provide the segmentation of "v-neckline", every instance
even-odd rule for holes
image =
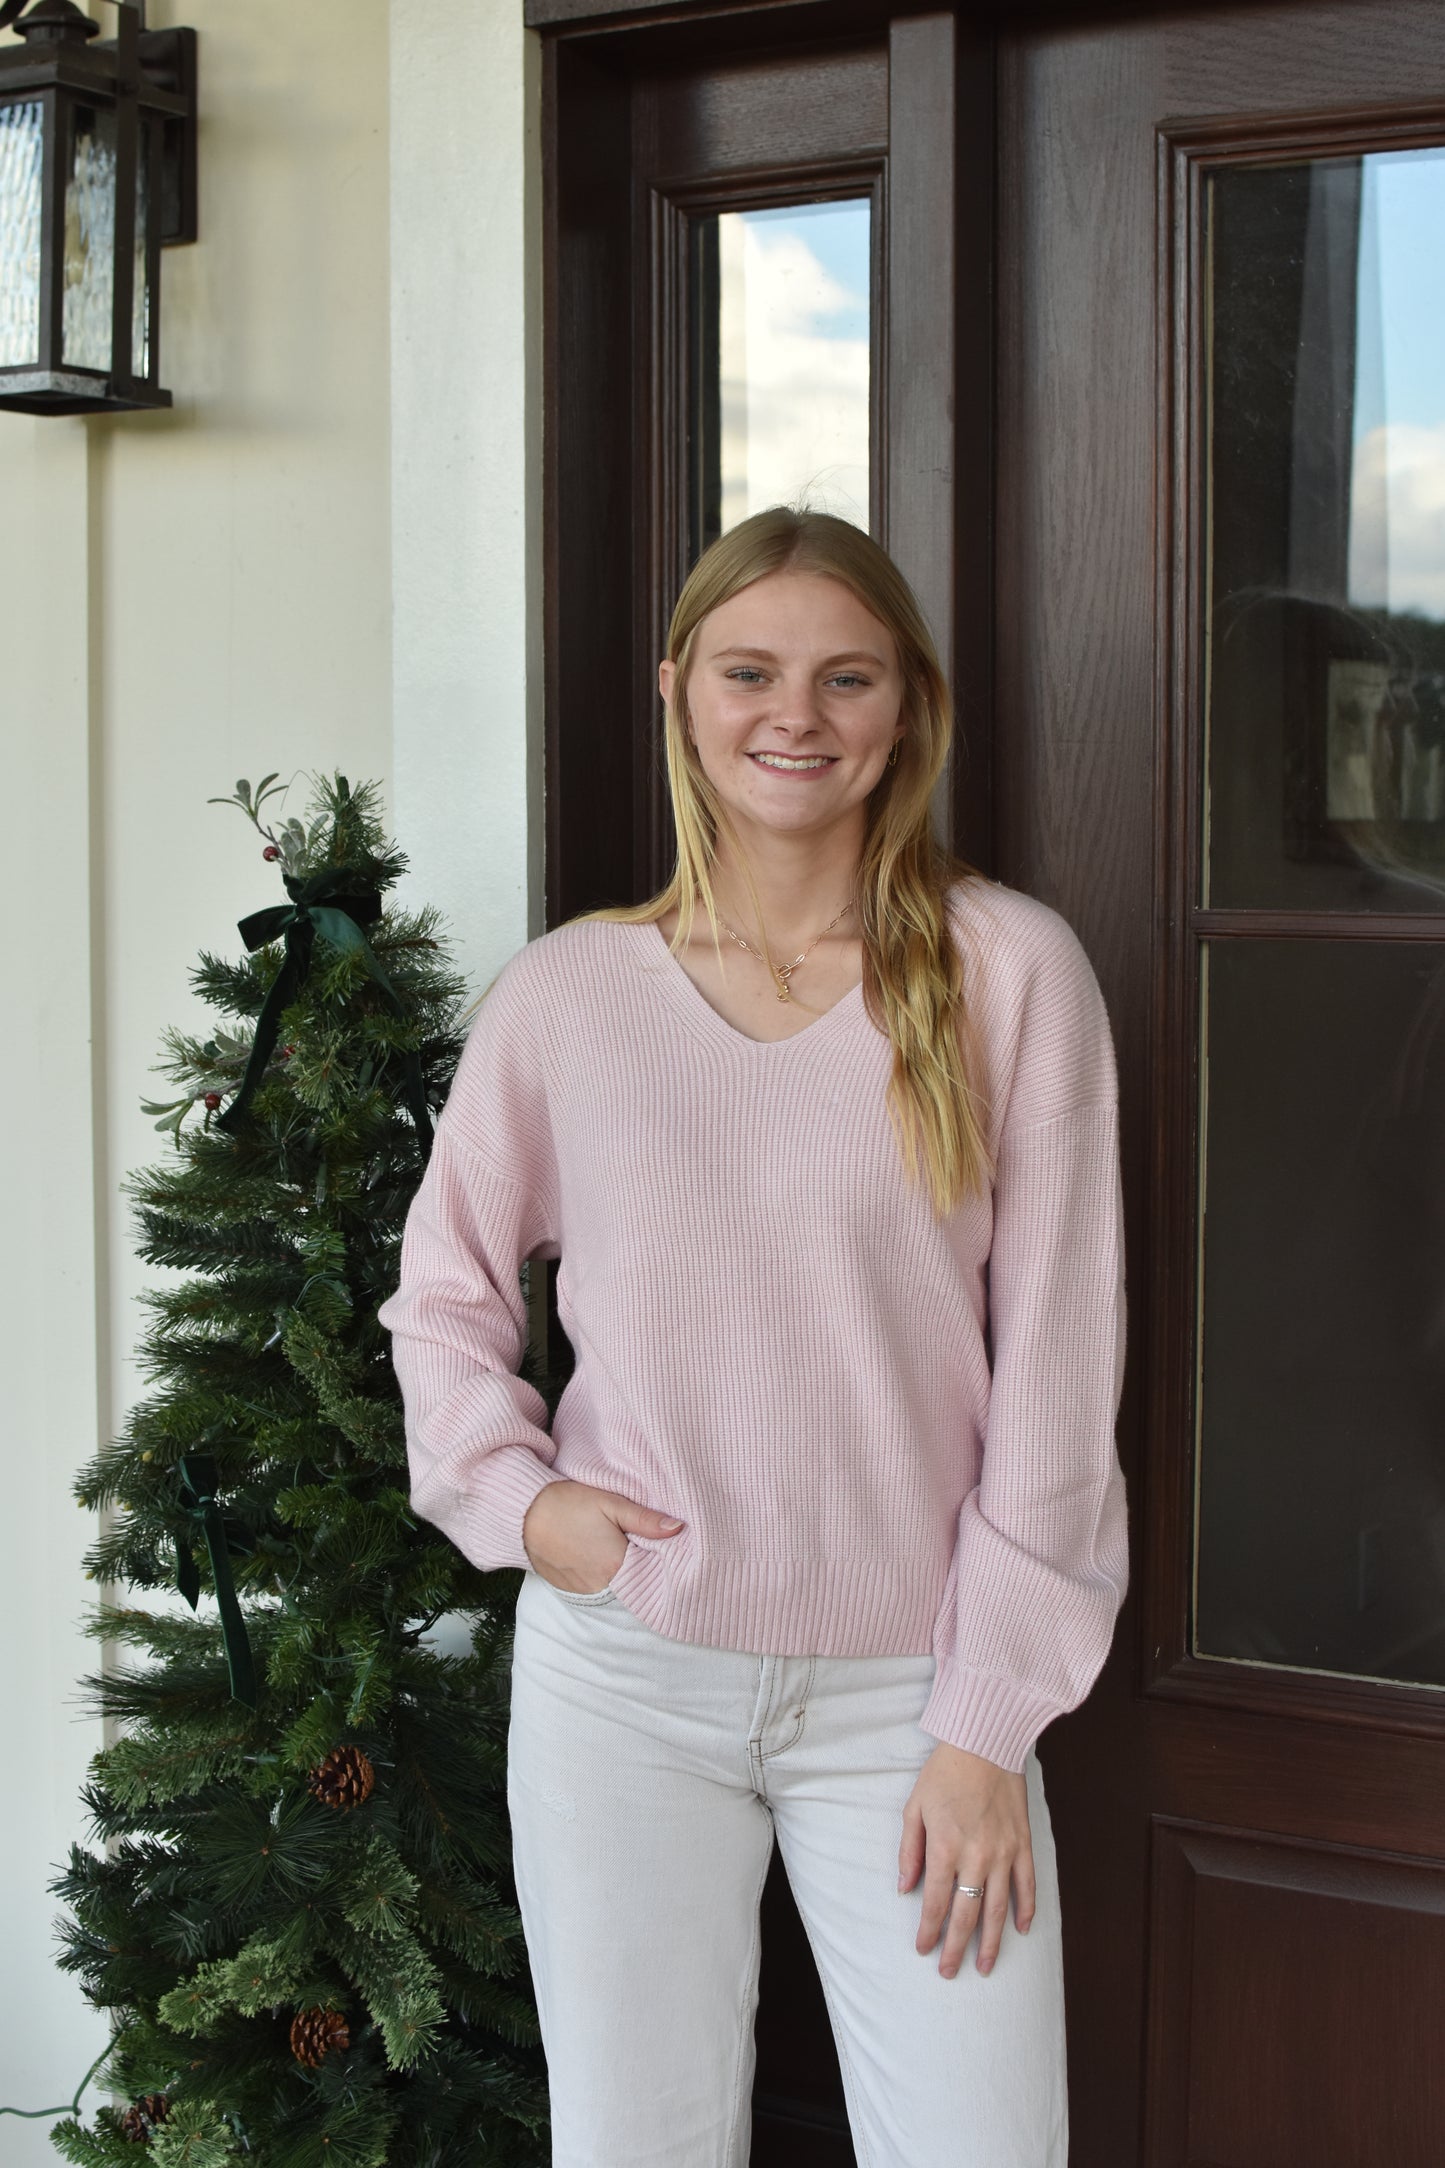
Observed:
[[[766,1057],[776,1057],[781,1050],[806,1041],[816,1044],[820,1035],[847,1022],[854,1011],[863,1006],[863,985],[861,979],[809,1024],[798,1031],[776,1039],[757,1039],[733,1026],[702,993],[671,948],[658,920],[634,922],[647,948],[660,954],[662,967],[654,975],[676,1008],[715,1039]]]

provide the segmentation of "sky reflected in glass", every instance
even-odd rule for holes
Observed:
[[[1356,300],[1357,338],[1349,559],[1349,600],[1359,606],[1418,612],[1445,621],[1445,149],[1429,149],[1366,155],[1363,162]]]
[[[724,531],[766,505],[803,499],[867,529],[869,520],[870,204],[859,200],[721,214],[718,218],[721,523]]]

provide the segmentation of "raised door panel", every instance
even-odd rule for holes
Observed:
[[[1146,2109],[1146,2157],[1152,2168],[1305,2168],[1379,2160],[1404,2168],[1438,2168],[1445,2117],[1445,2061],[1439,2053],[1439,2000],[1419,1994],[1420,1981],[1445,1977],[1445,1881],[1438,1868],[1395,1856],[1212,1830],[1155,1817],[1152,1824],[1150,2079]],[[1350,2067],[1369,2072],[1367,2087],[1340,2088],[1330,2074]]]

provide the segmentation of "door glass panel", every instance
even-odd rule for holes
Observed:
[[[1309,914],[1276,937],[1221,933],[1202,942],[1194,1649],[1199,1656],[1445,1687],[1445,367],[1445,149],[1217,168],[1205,182],[1204,692],[1202,902],[1216,907]],[[1369,929],[1377,913],[1440,914],[1440,937],[1406,942]]]
[[[867,529],[869,521],[871,206],[867,196],[836,201],[701,215],[691,220],[691,556],[757,509],[801,498]]]
[[[1206,794],[1202,900],[1209,905],[1445,913],[1445,210],[1445,148],[1217,169],[1206,182],[1207,539]]]
[[[1204,953],[1207,1097],[1200,1334],[1204,1371],[1197,1461],[1196,1644],[1198,1654],[1445,1686],[1445,942],[1233,939],[1207,941]]]

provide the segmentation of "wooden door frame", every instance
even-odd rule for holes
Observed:
[[[543,31],[591,33],[665,24],[691,27],[706,18],[733,23],[732,35],[756,41],[759,37],[759,18],[767,17],[767,37],[790,17],[786,33],[823,39],[874,26],[889,14],[907,11],[888,7],[887,0],[611,0],[611,4],[597,4],[597,0],[524,0],[523,15],[526,26]],[[985,27],[1078,23],[1104,25],[1178,12],[1178,0],[954,0],[959,20]],[[1190,13],[1203,16],[1290,4],[1290,0],[1191,0]]]
[[[675,382],[651,335],[670,315],[647,284],[635,318],[602,305],[606,287],[638,296],[638,261],[660,262],[655,231],[630,197],[630,82],[649,67],[741,63],[746,53],[887,47],[890,106],[911,123],[887,136],[917,160],[920,211],[889,250],[890,275],[919,281],[939,221],[949,230],[926,336],[886,354],[888,432],[899,431],[885,486],[887,538],[920,588],[951,658],[963,752],[951,779],[952,842],[985,870],[1037,892],[1032,806],[1048,745],[1031,739],[1027,697],[995,722],[995,23],[1013,32],[1068,19],[1101,27],[1179,12],[1159,5],[1046,5],[922,10],[870,0],[638,0],[624,11],[573,0],[530,0],[526,20],[544,34],[547,922],[600,902],[642,896],[663,877],[658,766],[639,776],[637,716],[648,713],[659,601],[677,575],[676,421],[659,389]],[[1236,1884],[1348,1897],[1351,1875],[1388,1896],[1395,1864],[1348,1842],[1343,1809],[1300,1835],[1268,1804],[1236,1828],[1237,1774],[1273,1713],[1317,1774],[1323,1801],[1343,1801],[1355,1766],[1349,1739],[1306,1724],[1320,1690],[1262,1678],[1247,1706],[1235,1672],[1190,1657],[1179,1636],[1188,1497],[1139,1484],[1126,1457],[1138,1506],[1139,1588],[1084,1726],[1058,1726],[1044,1760],[1068,1808],[1057,1828],[1064,1893],[1100,1887],[1098,1860],[1112,1861],[1109,1927],[1133,1952],[1110,1987],[1138,2007],[1142,2157],[1163,2160],[1187,2072],[1186,1945],[1215,1891]],[[1189,927],[1176,822],[1192,817],[1183,775],[1163,776],[1149,847],[1172,854],[1131,937],[1152,943],[1151,1013],[1120,1003],[1131,1254],[1160,1265],[1143,1294],[1120,1442],[1175,1433],[1161,1380],[1184,1372],[1155,1336],[1188,1253],[1165,1239],[1191,1157],[1181,1136],[1156,1132],[1155,1110],[1191,1104],[1188,1090],[1161,1097],[1161,1049],[1188,1043],[1178,1006],[1187,986],[1175,949]],[[1188,491],[1174,493],[1173,418],[1164,412],[1156,434],[1158,637],[1184,639],[1192,601],[1171,595],[1170,533]],[[1401,1718],[1388,1766],[1424,1798],[1434,1742],[1391,1687],[1362,1688],[1358,1719],[1376,1726],[1387,1701]],[[1177,674],[1189,661],[1166,645],[1154,648],[1156,743],[1176,759],[1187,743]],[[1102,2097],[1116,2074],[1075,2052],[1071,2057],[1080,2136],[1130,2114]],[[1095,941],[1091,873],[1072,868],[1055,900],[1088,941],[1107,992],[1121,963]],[[952,103],[948,156],[931,159],[914,116],[925,93]],[[1139,272],[1157,280],[1161,364],[1178,299],[1169,262]],[[1010,699],[1038,660],[1005,635],[997,658]],[[1002,581],[1029,585],[1036,559],[1025,549],[1003,565]],[[1235,0],[1190,13],[1247,15],[1283,0]],[[1080,1952],[1088,1997],[1100,2001],[1098,1944]],[[1161,139],[1161,158],[1184,157],[1190,122]],[[932,66],[946,25],[956,29],[950,68]],[[1133,2158],[1132,2133],[1116,2128],[1112,2159]],[[661,228],[686,191],[659,191]],[[837,2128],[823,2111],[799,2121],[817,2134]],[[1109,1851],[1121,1823],[1129,1844]]]

